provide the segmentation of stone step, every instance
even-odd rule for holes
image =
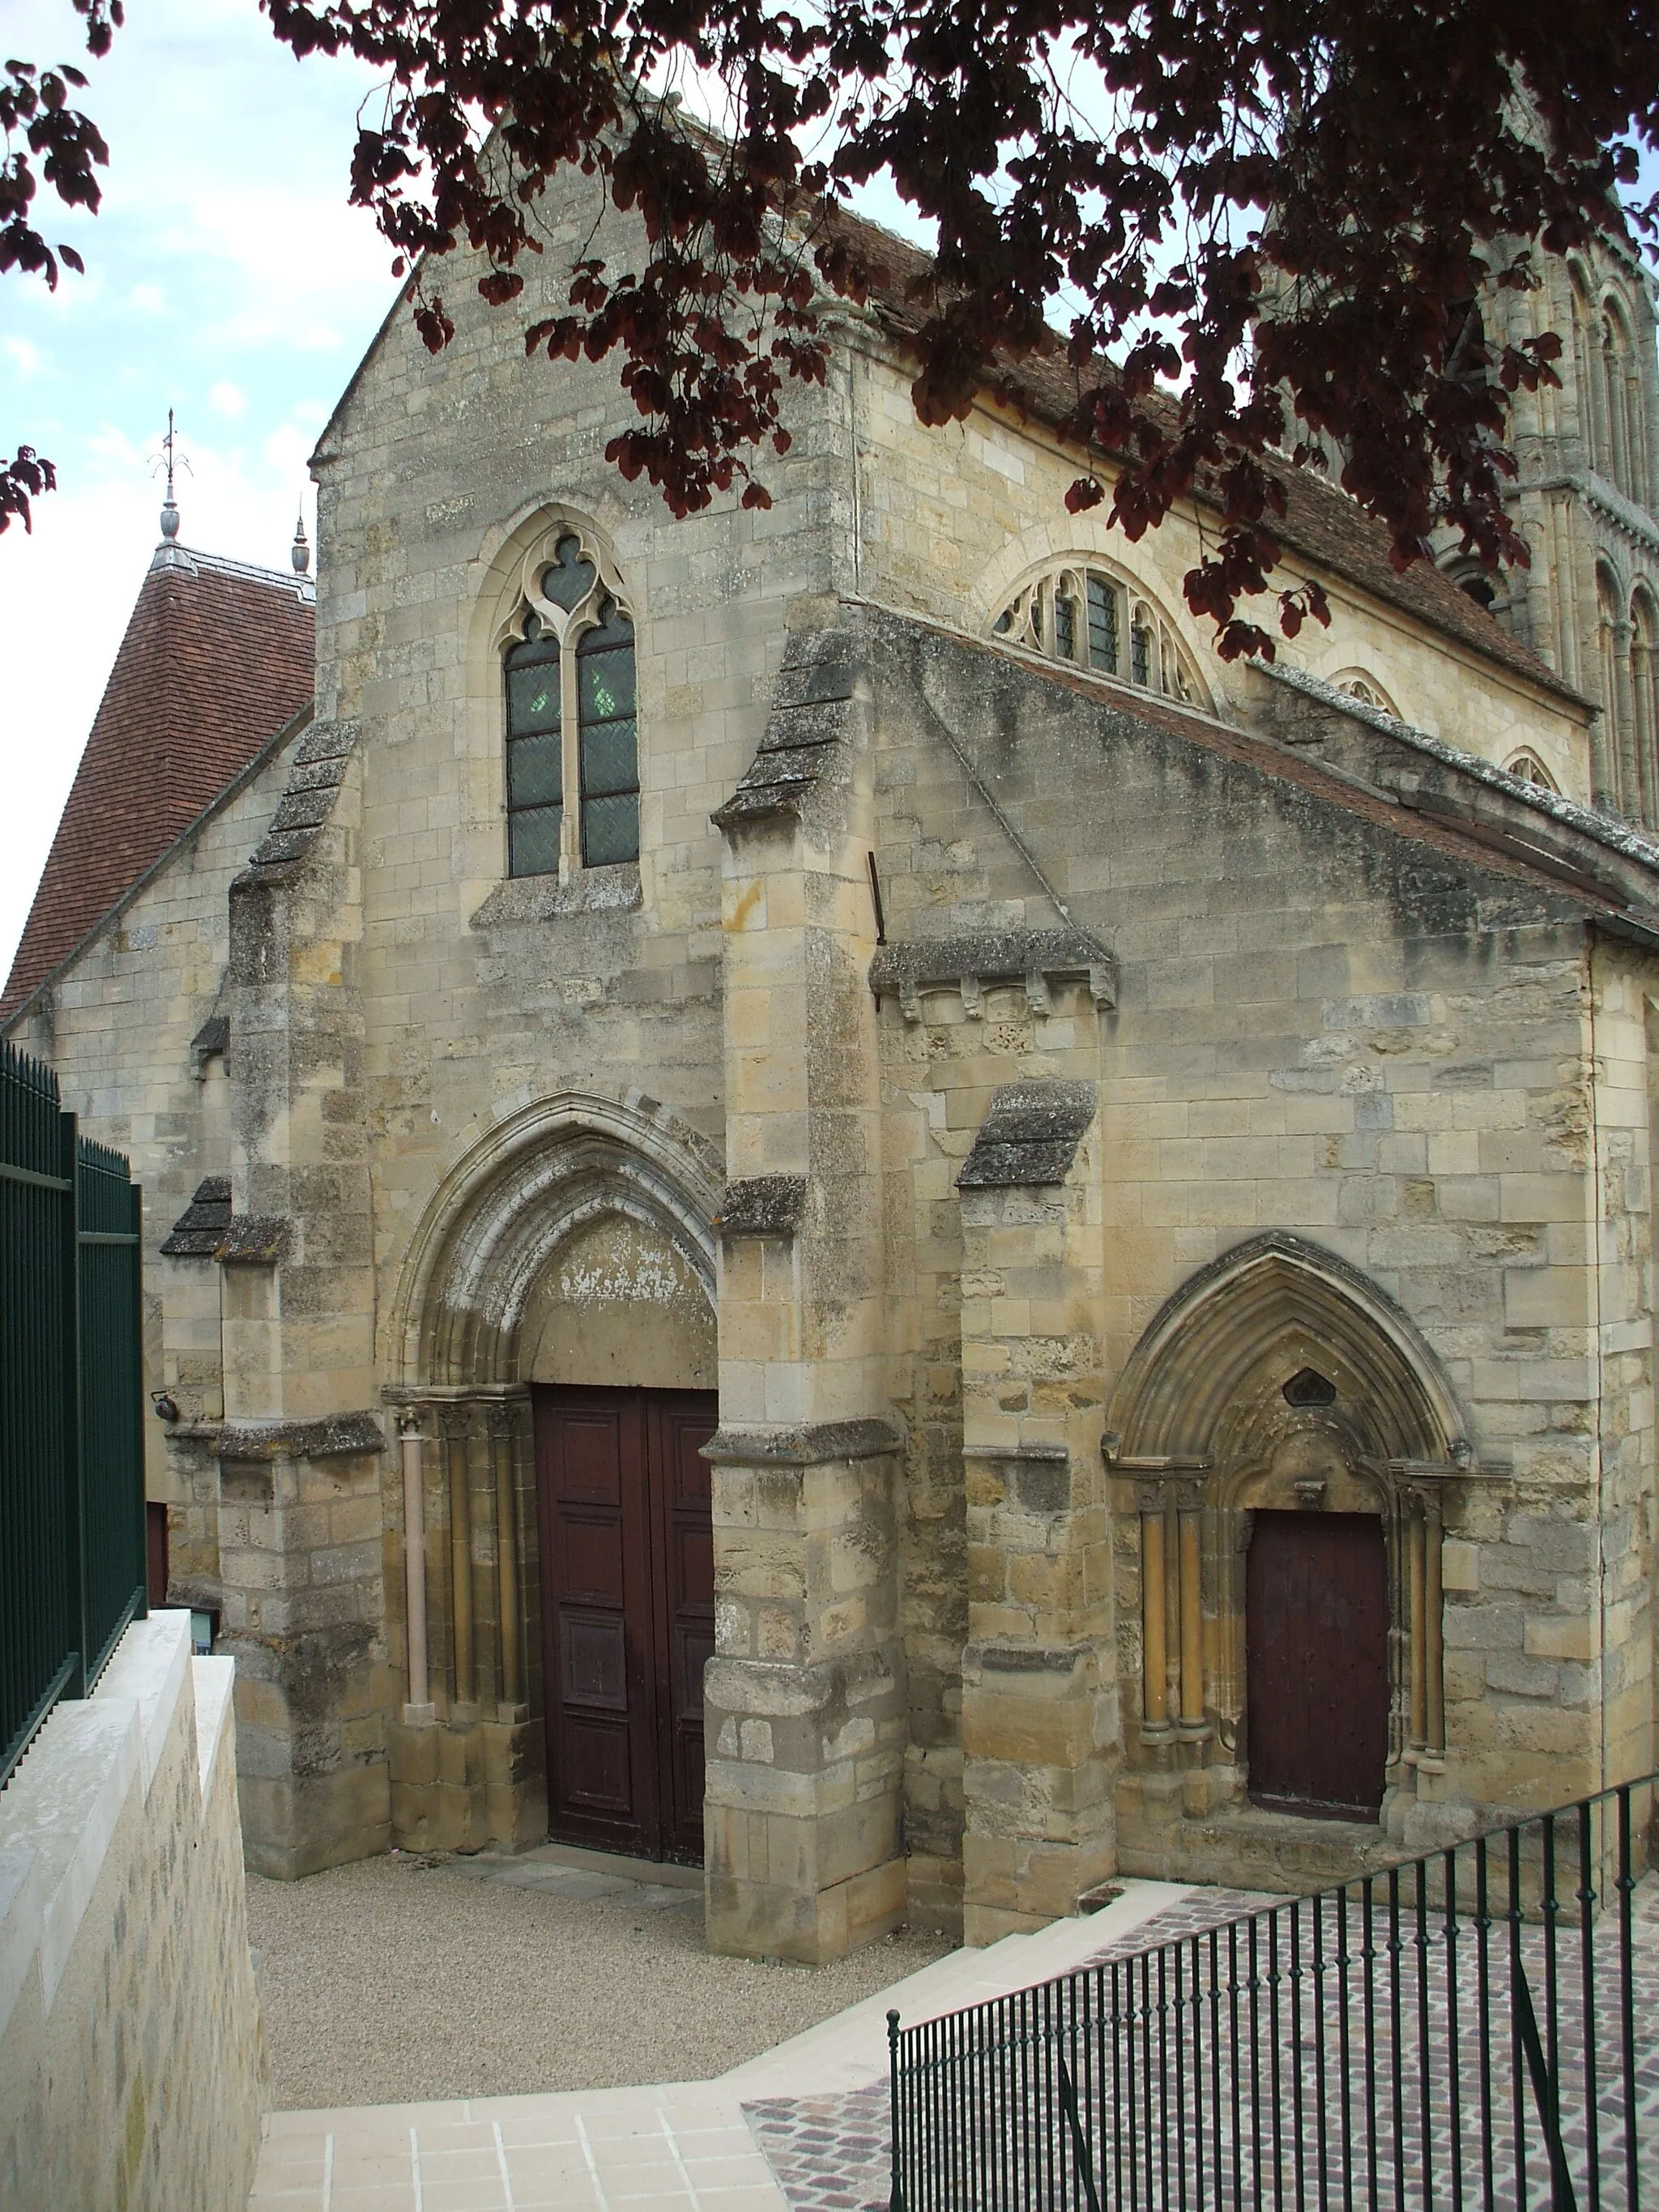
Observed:
[[[1126,1880],[1120,1898],[1094,1914],[1060,1920],[1029,1934],[1012,1934],[982,1949],[961,1948],[719,2078],[721,2087],[736,2091],[744,2101],[764,2097],[806,2095],[860,2087],[884,2074],[888,2064],[886,2013],[896,2008],[907,2025],[973,2006],[1072,1971],[1189,1894],[1190,1885]]]

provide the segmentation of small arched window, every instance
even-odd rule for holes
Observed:
[[[1067,562],[1030,580],[1006,603],[992,624],[994,635],[1032,651],[1184,702],[1207,706],[1201,680],[1169,620],[1139,587],[1102,566]]]
[[[523,595],[504,650],[508,872],[514,877],[555,873],[568,877],[580,868],[638,860],[639,789],[634,627],[617,578],[606,561],[568,527],[527,562]]]
[[[1538,756],[1528,749],[1523,749],[1506,763],[1507,773],[1519,781],[1540,789],[1559,793],[1559,786]]]
[[[1366,672],[1350,671],[1338,676],[1334,679],[1336,689],[1362,704],[1377,710],[1396,720],[1401,719],[1392,700],[1376,679]]]

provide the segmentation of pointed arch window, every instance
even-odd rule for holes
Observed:
[[[635,631],[620,577],[574,527],[564,526],[527,560],[520,605],[503,641],[508,875],[570,875],[579,869],[638,860],[639,787]]]
[[[1128,580],[1094,563],[1066,562],[1027,581],[1000,610],[992,625],[993,635],[1030,650],[1184,702],[1208,706],[1202,681],[1169,619],[1147,596]]]

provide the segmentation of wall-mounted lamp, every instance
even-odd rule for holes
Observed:
[[[180,1418],[180,1411],[175,1401],[169,1393],[163,1389],[150,1392],[150,1396],[154,1412],[157,1418],[168,1424],[177,1423]]]

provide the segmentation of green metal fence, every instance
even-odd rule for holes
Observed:
[[[61,1111],[56,1075],[0,1040],[0,1784],[9,1775],[54,1702],[89,1691],[127,1622],[146,1611],[141,1314],[141,1194],[123,1157],[77,1135],[75,1115]]]

